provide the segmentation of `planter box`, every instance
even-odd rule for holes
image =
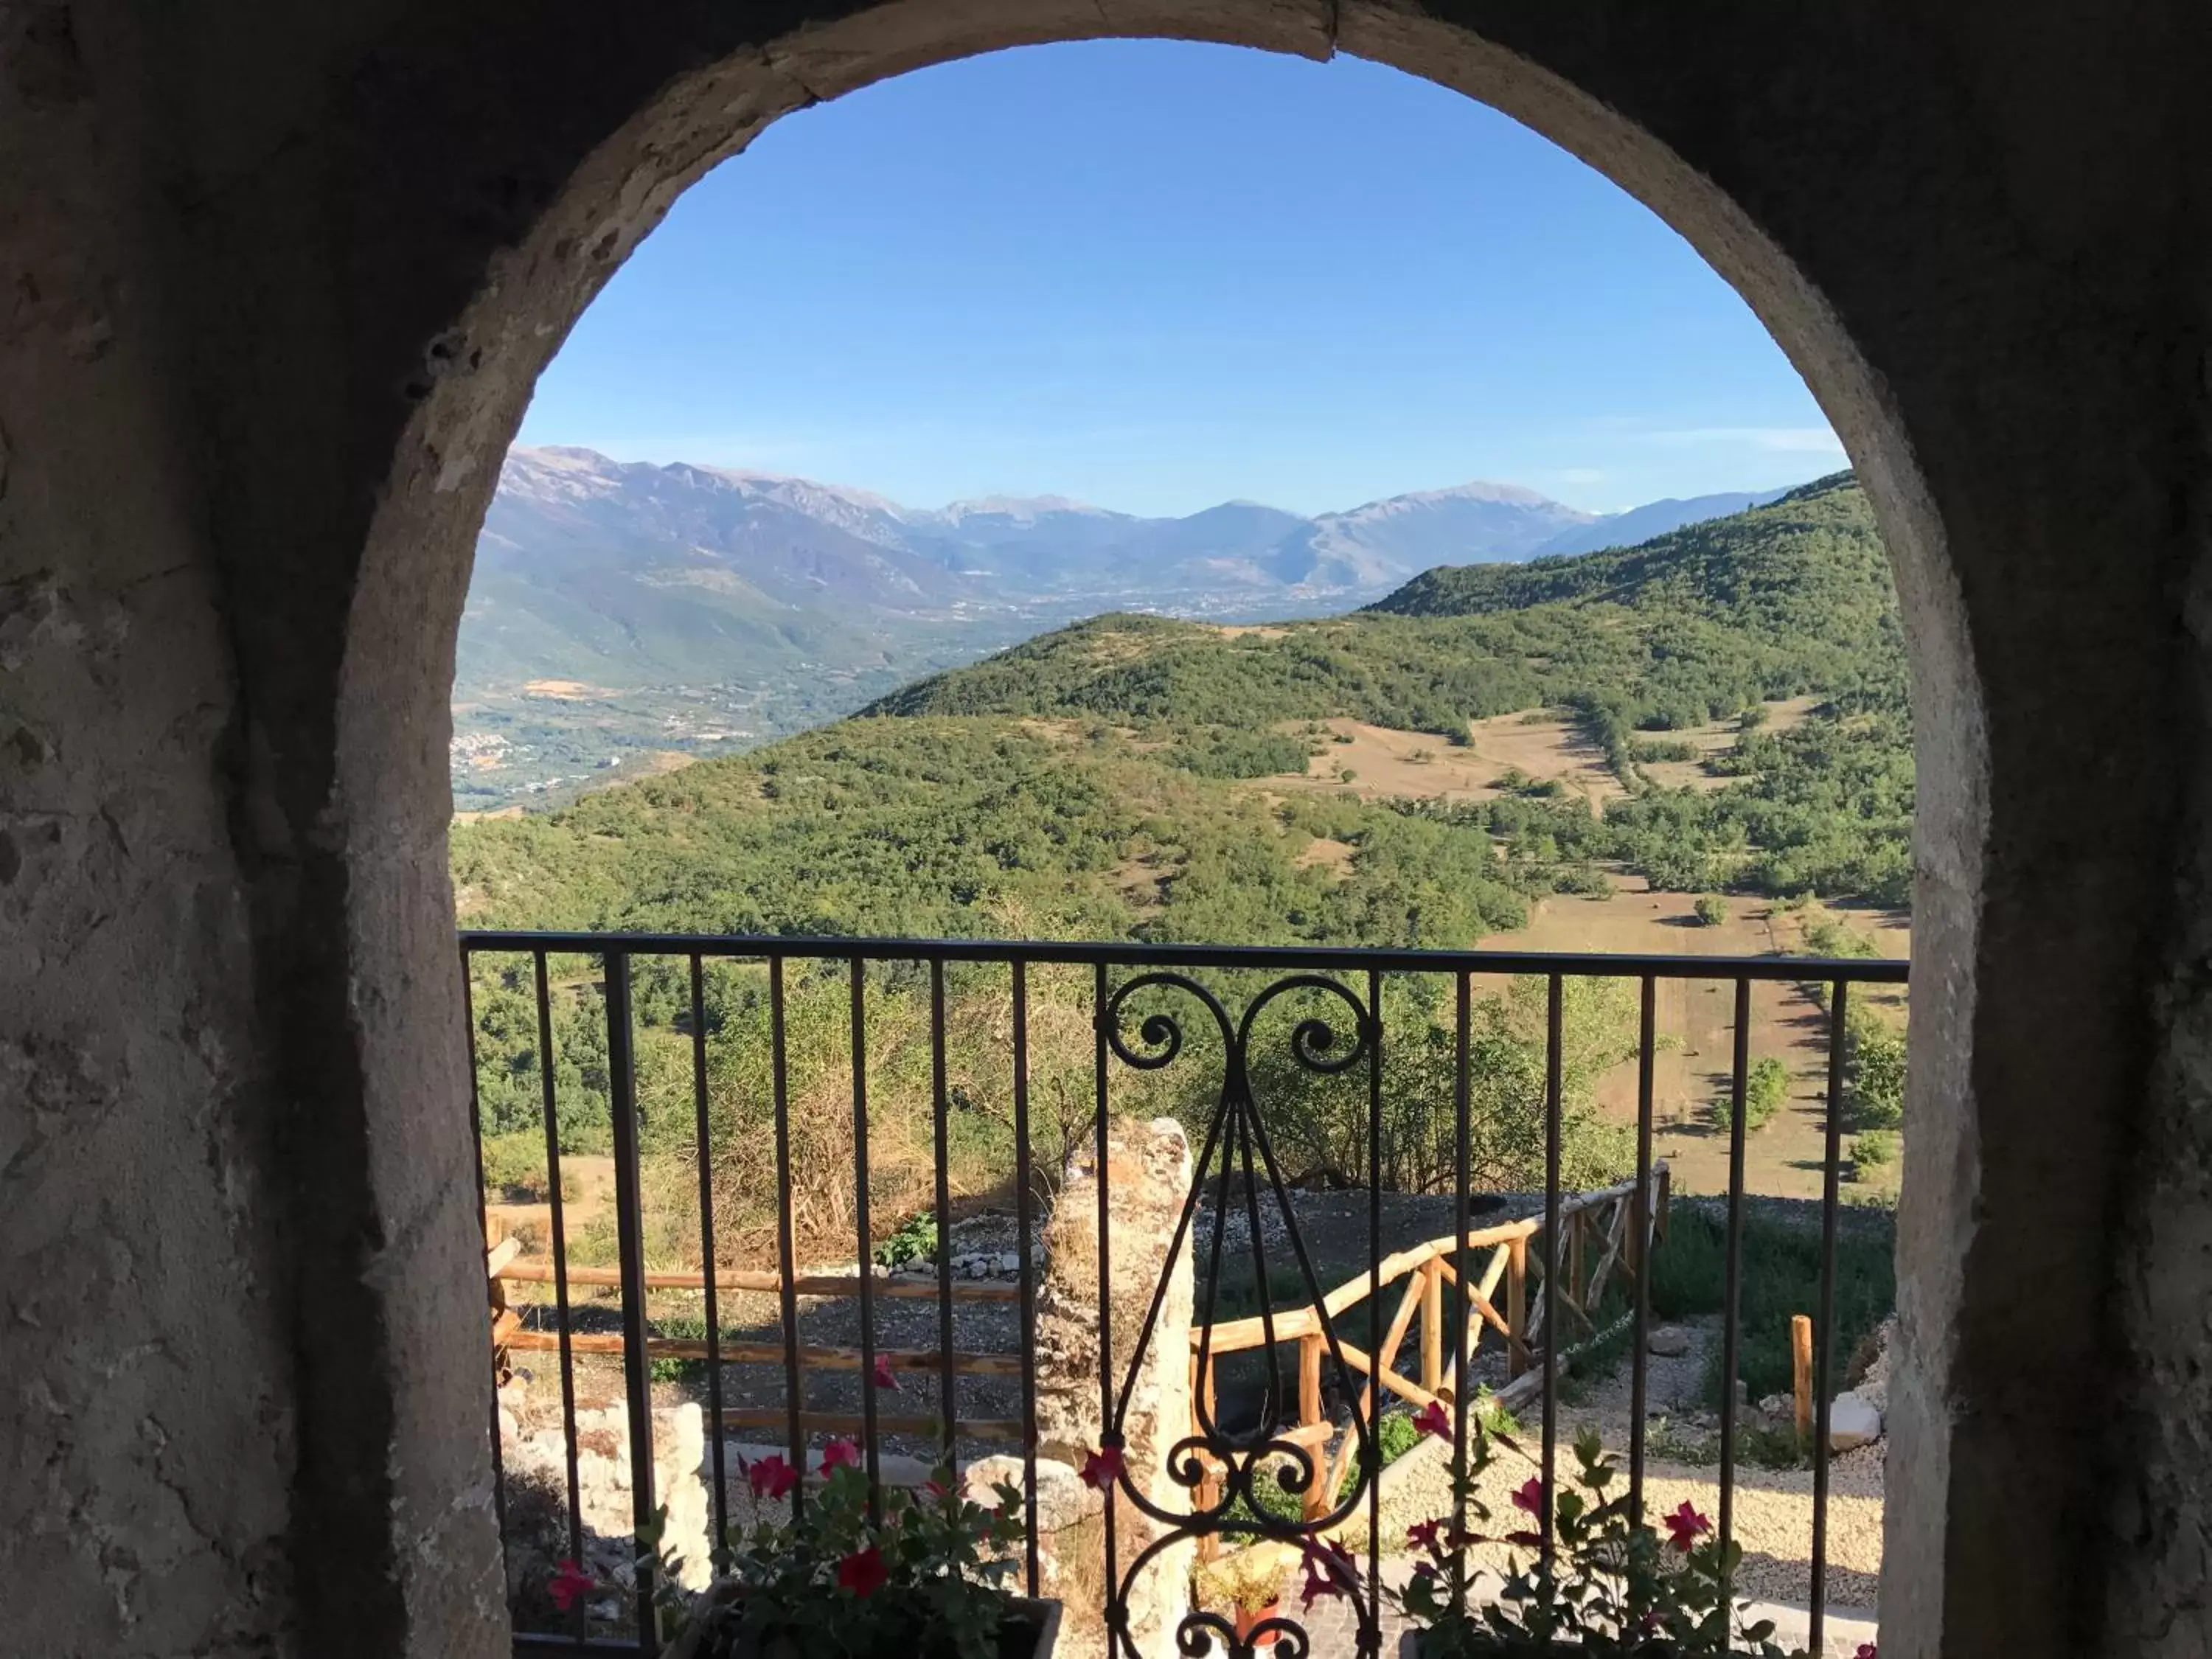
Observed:
[[[1061,1603],[1055,1599],[1015,1596],[1009,1599],[1006,1619],[1000,1630],[1000,1659],[1052,1659],[1061,1623]],[[665,1651],[664,1659],[698,1659],[700,1626],[695,1626],[692,1631]]]

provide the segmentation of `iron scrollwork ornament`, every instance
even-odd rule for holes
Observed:
[[[1342,1074],[1379,1052],[1379,1012],[1338,980],[1310,972],[1282,977],[1254,997],[1237,1019],[1207,987],[1182,974],[1153,970],[1122,983],[1097,1013],[1100,1030],[1115,1056],[1131,1067],[1152,1072],[1172,1065],[1187,1046],[1182,1023],[1166,1011],[1145,1013],[1133,1046],[1122,1027],[1131,998],[1161,990],[1193,998],[1217,1024],[1224,1047],[1222,1086],[1169,1249],[1168,1261],[1127,1363],[1102,1442],[1118,1455],[1134,1385],[1144,1367],[1170,1283],[1209,1183],[1214,1194],[1211,1257],[1200,1279],[1197,1375],[1209,1375],[1211,1340],[1232,1203],[1239,1186],[1267,1364],[1260,1412],[1249,1430],[1224,1429],[1203,1388],[1194,1391],[1195,1431],[1175,1442],[1164,1459],[1170,1481],[1192,1495],[1188,1509],[1164,1509],[1117,1455],[1115,1484],[1122,1498],[1160,1528],[1109,1587],[1107,1620],[1123,1659],[1146,1659],[1128,1632],[1127,1604],[1133,1583],[1164,1552],[1182,1540],[1212,1535],[1271,1540],[1301,1548],[1311,1574],[1332,1558],[1316,1554],[1319,1540],[1356,1513],[1380,1467],[1373,1422],[1357,1411],[1347,1431],[1358,1439],[1352,1480],[1316,1514],[1306,1498],[1328,1471],[1307,1445],[1278,1434],[1273,1356],[1277,1333],[1261,1217],[1261,1192],[1272,1198],[1328,1355],[1342,1376],[1350,1371],[1297,1223],[1286,1182],[1253,1093],[1249,1060],[1258,1016],[1281,997],[1302,994],[1340,1004],[1349,1035],[1319,1015],[1299,1019],[1289,1033],[1290,1054],[1300,1068],[1320,1076]],[[1176,1649],[1189,1659],[1212,1653],[1248,1659],[1270,1638],[1276,1659],[1309,1659],[1310,1639],[1298,1620],[1276,1613],[1241,1634],[1222,1613],[1194,1608],[1177,1625]],[[1375,1655],[1381,1641],[1371,1593],[1349,1595],[1358,1627],[1357,1652]],[[1262,1479],[1299,1502],[1300,1519],[1283,1518],[1261,1497]],[[1216,1498],[1204,1501],[1208,1483],[1218,1483]]]

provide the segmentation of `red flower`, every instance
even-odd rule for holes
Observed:
[[[1873,1643],[1863,1643],[1856,1650],[1855,1659],[1878,1659],[1876,1644]]]
[[[1444,1439],[1452,1439],[1454,1431],[1452,1420],[1440,1401],[1432,1400],[1413,1418],[1414,1426],[1421,1431]]]
[[[1407,1544],[1409,1548],[1419,1548],[1434,1554],[1438,1550],[1438,1532],[1442,1522],[1437,1519],[1431,1519],[1410,1526],[1407,1532]]]
[[[899,1386],[896,1375],[887,1358],[879,1355],[874,1361],[872,1376],[873,1385],[879,1389],[896,1391]]]
[[[1531,1516],[1541,1517],[1543,1510],[1544,1486],[1540,1477],[1533,1476],[1511,1494],[1511,1502],[1515,1507]]]
[[[798,1471],[781,1455],[772,1455],[750,1464],[745,1471],[755,1499],[787,1498],[799,1482]]]
[[[582,1570],[578,1563],[572,1559],[563,1559],[558,1563],[549,1585],[550,1593],[556,1608],[564,1613],[571,1611],[578,1602],[593,1594],[599,1588],[597,1582]]]
[[[1085,1484],[1102,1492],[1108,1491],[1123,1474],[1125,1464],[1123,1454],[1118,1447],[1106,1446],[1087,1455],[1080,1471],[1080,1478]]]
[[[879,1549],[872,1545],[841,1559],[836,1572],[836,1581],[841,1589],[850,1589],[857,1597],[867,1597],[881,1588],[886,1581],[888,1573]]]
[[[926,1482],[923,1488],[924,1492],[932,1498],[942,1500],[951,1496],[950,1489],[941,1482],[933,1478]]]
[[[1677,1510],[1664,1516],[1662,1519],[1676,1549],[1687,1553],[1698,1537],[1711,1530],[1711,1522],[1698,1512],[1688,1500],[1685,1500]]]
[[[858,1443],[852,1439],[841,1439],[831,1440],[823,1449],[821,1457],[821,1467],[824,1472],[842,1467],[859,1468],[862,1461],[861,1450]]]

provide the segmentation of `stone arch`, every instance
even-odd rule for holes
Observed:
[[[2172,233],[2172,201],[2066,191],[2078,167],[2142,163],[2140,59],[2110,58],[2110,88],[2047,127],[2063,66],[1915,10],[1528,6],[1505,0],[905,0],[740,6],[702,0],[611,9],[580,0],[386,0],[266,43],[248,23],[193,43],[196,64],[266,77],[233,120],[170,112],[200,188],[162,234],[199,453],[196,477],[237,683],[225,788],[252,921],[256,1011],[279,1096],[316,1103],[313,1125],[275,1138],[271,1170],[313,1199],[285,1217],[299,1446],[291,1547],[302,1629],[326,1653],[491,1653],[498,1644],[482,1439],[480,1303],[458,1099],[465,1090],[445,851],[445,707],[473,538],[535,376],[599,286],[687,183],[782,113],[892,73],[998,46],[1121,34],[1178,35],[1320,56],[1343,49],[1429,76],[1516,115],[1645,200],[1743,293],[1815,390],[1865,477],[1897,563],[1911,633],[1920,740],[1919,968],[1903,1249],[1911,1271],[1885,1595],[1893,1651],[2077,1652],[2096,1643],[2123,1581],[2147,1589],[2143,1628],[2185,1599],[2159,1564],[2189,1535],[2183,1492],[2208,1471],[2201,1447],[2136,1483],[2144,1567],[2081,1570],[2081,1539],[2118,1563],[2100,1482],[2120,1464],[2092,1425],[2049,1423],[2048,1401],[2130,1341],[2128,1382],[2154,1416],[2181,1396],[2124,1293],[2162,1258],[2120,1195],[2152,1068],[2161,896],[2176,867],[2173,799],[2124,786],[2188,747],[2175,693],[2182,633],[2166,596],[2197,533],[2185,498],[2193,363],[2162,327],[2193,304],[2120,268]],[[2055,809],[2052,776],[2118,785],[2093,842]],[[2141,550],[2088,574],[2082,547]]]

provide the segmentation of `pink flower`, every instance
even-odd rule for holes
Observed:
[[[556,1608],[564,1613],[571,1611],[578,1603],[595,1592],[599,1587],[596,1581],[582,1571],[579,1564],[572,1559],[563,1559],[558,1563],[549,1585],[550,1593]]]
[[[899,1386],[896,1375],[886,1356],[878,1356],[874,1362],[872,1376],[873,1385],[879,1389],[896,1391]]]
[[[1873,1643],[1863,1643],[1856,1650],[1855,1659],[1878,1659],[1876,1644]]]
[[[861,1450],[858,1443],[853,1440],[842,1438],[830,1441],[824,1448],[821,1455],[821,1467],[824,1473],[842,1467],[859,1468],[862,1461]]]
[[[836,1570],[836,1581],[840,1588],[850,1590],[858,1597],[867,1597],[881,1588],[887,1580],[888,1572],[879,1548],[872,1545],[842,1559]]]
[[[1700,1535],[1711,1530],[1711,1523],[1707,1518],[1698,1512],[1688,1500],[1685,1500],[1677,1510],[1664,1516],[1662,1520],[1670,1534],[1672,1542],[1678,1550],[1688,1552]]]
[[[1107,1446],[1087,1455],[1079,1474],[1083,1483],[1102,1492],[1108,1491],[1123,1474],[1125,1466],[1124,1455],[1118,1447]]]
[[[951,1491],[945,1484],[933,1478],[925,1483],[923,1488],[925,1494],[933,1498],[942,1501],[951,1496]]]
[[[755,1499],[786,1498],[798,1484],[798,1471],[781,1455],[772,1455],[750,1464],[745,1472]]]
[[[1431,1400],[1413,1419],[1414,1426],[1421,1431],[1444,1439],[1452,1439],[1454,1430],[1450,1417],[1440,1401]]]
[[[1513,1506],[1529,1515],[1540,1517],[1543,1511],[1544,1486],[1540,1477],[1532,1476],[1510,1495]]]

